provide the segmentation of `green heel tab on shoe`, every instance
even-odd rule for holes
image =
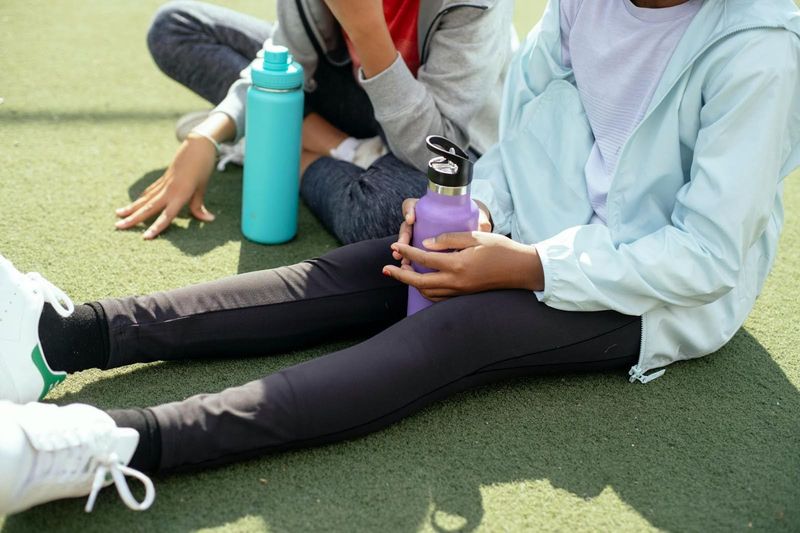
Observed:
[[[42,391],[39,397],[39,400],[43,399],[50,391],[54,387],[66,378],[66,373],[59,373],[57,374],[50,370],[44,359],[38,343],[34,348],[31,355],[32,360],[42,376],[44,382]]]

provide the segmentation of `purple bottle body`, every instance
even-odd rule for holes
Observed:
[[[477,206],[471,199],[468,186],[463,194],[454,196],[437,193],[430,189],[416,205],[415,210],[416,219],[413,226],[412,245],[417,248],[427,250],[422,244],[425,239],[438,236],[443,233],[474,231],[478,230],[479,216],[479,211]],[[422,295],[414,286],[408,286],[408,305],[407,312],[409,316],[434,304]],[[432,272],[432,270],[416,264],[411,264],[416,271],[422,273]]]

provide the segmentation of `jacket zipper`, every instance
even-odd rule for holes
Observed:
[[[621,150],[618,161],[622,161],[631,141],[642,125],[662,103],[678,82],[694,64],[700,56],[717,43],[737,33],[758,29],[780,29],[784,26],[756,25],[741,26],[727,32],[712,41],[708,42],[701,50],[697,52],[681,71],[674,82],[655,104],[651,106],[646,114],[634,129]],[[629,379],[631,383],[638,381],[645,384],[664,375],[666,368],[647,374],[648,369],[644,369],[642,365],[642,355],[645,345],[645,330],[646,318],[643,314],[641,318],[642,329],[641,333],[640,356],[637,364],[629,370]],[[617,180],[618,165],[611,180],[612,186]]]

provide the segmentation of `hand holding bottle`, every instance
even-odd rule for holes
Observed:
[[[535,246],[518,243],[505,236],[483,232],[459,232],[445,234],[424,241],[424,245],[430,252],[399,242],[392,245],[393,252],[399,254],[404,260],[434,271],[427,273],[419,273],[409,266],[398,267],[394,265],[386,265],[383,270],[384,274],[415,288],[427,299],[436,302],[452,297],[491,290],[512,289],[544,290],[544,272]],[[452,249],[454,253],[439,253]]]
[[[413,198],[405,199],[402,205],[403,221],[401,224],[397,242],[404,245],[410,245],[413,232],[413,225],[415,221],[415,207],[419,199]],[[479,209],[479,224],[478,231],[491,233],[493,226],[491,216],[488,207],[480,201],[473,200]],[[393,250],[392,254],[395,259],[401,261],[403,266],[410,265],[410,261],[402,256],[399,252]]]

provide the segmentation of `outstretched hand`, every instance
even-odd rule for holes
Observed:
[[[433,301],[439,301],[450,297],[498,289],[513,289],[542,290],[544,286],[544,275],[540,259],[534,246],[520,244],[504,236],[483,232],[445,233],[433,239],[422,242],[429,251],[424,251],[399,241],[392,245],[393,252],[403,260],[402,266],[388,265],[383,268],[383,273],[397,280],[417,288],[423,296]],[[412,261],[417,264],[436,271],[423,274],[415,272],[410,265]],[[452,249],[453,253],[438,253]]]
[[[121,218],[114,226],[118,229],[128,229],[158,214],[157,218],[144,233],[143,237],[148,240],[154,238],[167,228],[183,207],[188,203],[191,214],[200,221],[211,222],[216,217],[204,206],[204,198],[209,178],[213,171],[215,159],[215,148],[207,139],[197,138],[189,138],[181,145],[175,158],[163,175],[145,189],[138,199],[130,204],[115,211],[116,215]]]
[[[216,217],[205,207],[204,198],[208,183],[213,172],[216,155],[216,149],[209,137],[221,142],[233,138],[236,131],[236,126],[233,120],[225,114],[212,112],[202,123],[196,126],[179,148],[172,162],[162,176],[149,186],[144,191],[134,202],[115,211],[116,215],[121,218],[115,225],[117,229],[128,229],[158,214],[158,217],[144,233],[143,237],[148,240],[153,239],[167,228],[183,207],[188,203],[190,212],[197,219],[206,222],[212,222]]]

